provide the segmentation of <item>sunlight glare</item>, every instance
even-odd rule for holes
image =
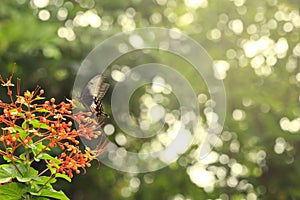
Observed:
[[[185,0],[184,2],[187,7],[196,9],[200,7],[203,8],[207,7],[208,5],[208,1],[206,0]]]

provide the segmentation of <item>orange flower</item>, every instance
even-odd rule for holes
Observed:
[[[90,112],[82,112],[72,115],[72,108],[75,102],[68,100],[65,102],[56,103],[56,99],[52,98],[48,101],[43,101],[44,90],[38,87],[32,92],[28,91],[24,92],[23,97],[20,93],[20,85],[18,80],[17,85],[17,90],[16,99],[14,102],[12,87],[14,87],[12,81],[13,75],[5,82],[0,75],[0,82],[7,90],[11,103],[5,103],[0,100],[0,124],[2,128],[0,135],[0,141],[4,149],[0,149],[0,155],[6,156],[12,160],[16,158],[23,160],[14,153],[25,148],[32,150],[33,156],[37,156],[43,153],[50,153],[52,148],[60,148],[60,153],[56,155],[59,163],[46,159],[45,161],[50,168],[54,168],[58,173],[67,174],[71,179],[73,176],[73,172],[78,173],[82,170],[85,172],[85,168],[91,166],[90,162],[98,157],[105,149],[105,143],[101,143],[93,151],[88,148],[82,151],[79,147],[79,137],[83,137],[88,140],[99,137],[101,133],[99,129],[103,122],[99,124],[97,120],[93,119]],[[41,145],[43,148],[32,148],[32,145]],[[79,127],[77,129],[73,128],[75,124]],[[30,158],[31,162],[35,158]]]

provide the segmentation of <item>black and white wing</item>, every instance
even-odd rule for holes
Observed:
[[[95,100],[101,101],[101,100],[107,91],[109,87],[109,84],[104,82],[105,77],[101,74],[93,77],[87,84],[84,88],[81,95],[80,100],[84,105],[87,108],[89,108],[95,104]]]

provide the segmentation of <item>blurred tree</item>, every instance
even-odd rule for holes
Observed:
[[[33,87],[38,83],[49,92],[48,96],[69,97],[72,86],[72,81],[81,62],[88,52],[103,40],[116,33],[142,27],[155,26],[181,30],[201,44],[213,58],[227,89],[227,116],[224,129],[216,146],[205,160],[196,159],[200,148],[196,145],[182,156],[179,161],[164,169],[146,174],[128,174],[119,172],[104,166],[88,170],[85,177],[77,177],[68,192],[71,199],[172,199],[176,200],[187,199],[300,199],[299,183],[300,171],[299,166],[300,98],[299,94],[300,80],[300,27],[299,0],[255,0],[251,1],[241,0],[188,0],[182,1],[164,0],[143,1],[139,0],[119,1],[105,1],[83,0],[70,1],[56,0],[2,0],[0,4],[0,71],[3,76],[9,74],[16,62],[15,72],[27,83],[23,87]],[[208,94],[201,77],[196,77],[186,63],[178,62],[171,55],[155,53],[150,56],[132,56],[115,61],[115,69],[121,70],[122,65],[134,66],[145,61],[163,62],[185,72],[199,95]],[[206,107],[207,100],[199,104],[202,109]],[[138,105],[138,100],[133,100],[130,106]]]

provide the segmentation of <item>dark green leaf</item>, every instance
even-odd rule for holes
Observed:
[[[8,180],[12,179],[11,174],[2,168],[0,168],[0,183],[4,183],[10,181]]]
[[[38,171],[31,167],[30,166],[29,170],[27,169],[24,171],[22,171],[22,175],[21,175],[18,173],[16,177],[19,182],[27,182],[33,180],[38,180],[39,182],[40,178],[39,176],[38,178]]]
[[[26,189],[24,184],[12,182],[13,183],[8,183],[1,186],[0,187],[0,199],[7,200],[20,200],[23,194],[26,193]]]
[[[49,188],[45,188],[43,189],[38,193],[37,193],[30,192],[31,194],[37,196],[48,197],[56,199],[65,200],[69,200],[69,198],[61,191],[57,191],[53,189]]]
[[[0,170],[1,168],[4,172],[5,171],[6,174],[8,174],[13,178],[15,178],[17,175],[19,173],[14,165],[10,163],[11,164],[4,164],[0,166]],[[19,169],[20,171],[20,168]]]
[[[32,200],[49,200],[49,198],[41,197],[32,197]]]

